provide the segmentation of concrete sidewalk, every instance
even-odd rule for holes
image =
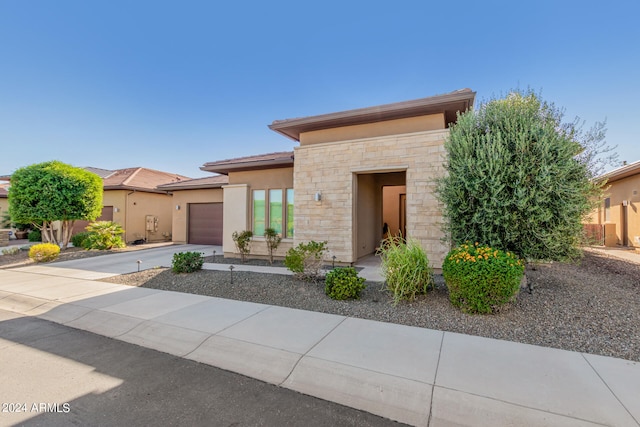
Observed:
[[[37,317],[229,370],[297,391],[413,425],[448,426],[495,426],[518,425],[579,426],[640,426],[640,363],[605,357],[445,332],[266,305],[120,285],[83,279],[49,275],[45,270],[27,272],[0,269],[0,309]]]

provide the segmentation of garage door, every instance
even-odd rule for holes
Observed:
[[[113,221],[113,206],[104,206],[102,210],[101,216],[96,219],[96,221]],[[91,222],[82,220],[77,220],[74,224],[73,230],[72,231],[72,235],[82,232],[86,231],[85,227]]]
[[[218,245],[222,245],[223,227],[223,203],[193,203],[188,205],[188,243],[193,244]]]

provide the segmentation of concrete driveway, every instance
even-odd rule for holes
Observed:
[[[138,271],[157,267],[171,267],[173,255],[179,252],[203,252],[206,256],[213,255],[214,249],[218,254],[222,254],[222,246],[182,244],[184,245],[172,245],[146,249],[136,250],[88,258],[18,268],[14,270],[21,271],[92,280]],[[141,263],[137,264],[139,259]]]

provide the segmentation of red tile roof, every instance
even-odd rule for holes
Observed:
[[[117,170],[103,180],[103,186],[105,190],[124,189],[155,192],[160,185],[190,180],[191,178],[185,176],[139,167],[135,168],[129,168]]]

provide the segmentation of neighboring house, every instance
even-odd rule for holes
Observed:
[[[599,229],[604,241],[604,246],[624,246],[640,248],[640,160],[620,167],[601,176],[597,179],[606,179],[605,198],[597,209],[591,214],[588,227]]]
[[[107,220],[119,223],[125,230],[124,239],[128,244],[138,240],[144,240],[148,242],[167,241],[172,240],[172,225],[173,205],[172,196],[167,191],[158,189],[160,185],[190,180],[191,178],[175,174],[139,167],[108,171],[103,169],[85,168],[103,177],[103,207],[102,214],[99,220]],[[87,225],[87,221],[77,221],[73,231],[81,231]]]
[[[8,199],[8,193],[7,189],[8,183],[0,183],[0,221],[3,219],[5,214],[8,213],[8,206],[9,208]],[[2,228],[1,225],[0,228]]]
[[[173,220],[172,224],[173,242],[182,243],[213,245],[222,245],[223,235],[223,193],[222,186],[228,184],[228,177],[223,174],[209,177],[177,182],[158,186],[159,190],[170,192],[172,197]]]
[[[418,240],[427,253],[432,264],[439,269],[448,250],[442,230],[442,208],[435,195],[436,179],[444,173],[444,142],[449,133],[449,125],[457,120],[457,114],[473,107],[476,92],[466,89],[443,95],[392,104],[309,117],[275,121],[268,127],[300,144],[293,151],[205,163],[200,169],[228,176],[228,184],[222,185],[223,215],[223,248],[226,256],[236,252],[231,236],[234,231],[251,230],[255,233],[252,254],[266,254],[266,246],[259,243],[266,227],[276,228],[284,237],[277,254],[282,256],[289,247],[308,241],[327,241],[331,256],[341,263],[352,263],[375,252],[383,236],[384,224],[393,235],[399,233]]]

